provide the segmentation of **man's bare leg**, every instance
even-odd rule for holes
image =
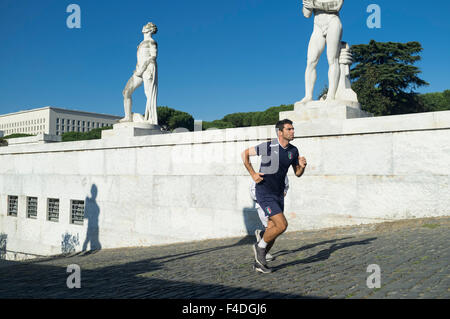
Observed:
[[[263,238],[264,242],[269,243],[273,241],[287,229],[288,223],[283,213],[281,213],[270,217],[270,221],[274,222],[273,223],[273,227],[267,228],[264,234]]]
[[[265,229],[259,233],[260,240],[261,239],[262,239],[264,235],[264,234],[267,230],[268,229],[274,227],[274,223],[270,220],[268,220],[267,227],[265,227]],[[266,248],[266,252],[268,253],[274,244],[275,242],[275,240],[268,242]],[[257,237],[258,239],[258,234]]]
[[[275,239],[273,240],[267,244],[266,251],[267,252],[269,252],[271,248],[272,248],[275,242]],[[266,230],[275,226],[275,224],[270,220],[268,221],[268,225],[265,230],[266,231],[268,231]]]
[[[267,228],[262,239],[257,243],[253,245],[253,249],[255,256],[255,262],[256,260],[255,269],[258,271],[265,273],[270,273],[271,269],[267,267],[267,263],[266,258],[267,253],[266,248],[267,248],[267,244],[273,241],[281,234],[286,230],[287,226],[287,222],[282,212],[276,215],[269,218],[269,220],[273,222],[273,226]]]

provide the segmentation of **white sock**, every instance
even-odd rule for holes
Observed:
[[[267,243],[262,239],[261,239],[258,244],[259,249],[260,248],[264,248],[264,249],[266,248],[268,243]]]

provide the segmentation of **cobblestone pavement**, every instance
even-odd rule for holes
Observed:
[[[272,250],[275,260],[270,263],[274,270],[273,274],[261,274],[253,270],[253,255],[251,244],[255,241],[254,237],[214,240],[140,248],[107,249],[82,255],[61,256],[24,262],[0,261],[0,298],[215,298],[380,298],[450,298],[449,248],[450,236],[450,217],[408,220],[388,223],[303,232],[289,232],[282,235]],[[67,289],[66,282],[68,277],[67,268],[71,263],[81,266],[81,289]],[[368,289],[366,282],[371,273],[366,271],[370,264],[378,264],[381,270],[381,288]]]

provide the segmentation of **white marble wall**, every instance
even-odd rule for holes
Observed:
[[[7,250],[44,255],[61,253],[62,236],[67,233],[80,236],[77,250],[81,250],[86,235],[88,220],[82,226],[70,224],[70,199],[83,200],[90,195],[91,186],[95,184],[99,192],[95,202],[99,208],[99,240],[103,248],[151,245],[216,238],[242,236],[253,232],[258,222],[249,194],[250,177],[241,162],[240,153],[246,148],[276,136],[272,126],[258,127],[171,134],[130,138],[112,138],[101,140],[29,145],[13,145],[0,148],[0,233],[7,234]],[[308,168],[303,177],[297,178],[289,171],[291,187],[287,196],[285,210],[289,223],[289,231],[315,229],[409,218],[450,215],[450,111],[403,116],[366,119],[353,119],[342,122],[296,123],[296,138],[293,143],[308,160]],[[59,222],[46,221],[46,198],[59,198],[61,206]],[[26,218],[26,196],[38,197],[38,219]],[[7,216],[7,195],[19,195],[19,217]],[[254,157],[254,166],[259,167],[258,159]]]

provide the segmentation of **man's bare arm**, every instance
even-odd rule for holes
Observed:
[[[292,165],[296,176],[299,177],[301,177],[303,174],[305,170],[307,163],[306,164],[306,159],[303,157],[299,157],[299,164],[297,165]]]
[[[263,179],[261,176],[265,175],[262,173],[256,173],[250,161],[250,156],[257,156],[257,153],[255,147],[251,147],[242,152],[241,157],[246,168],[253,180],[257,183],[261,182]]]

